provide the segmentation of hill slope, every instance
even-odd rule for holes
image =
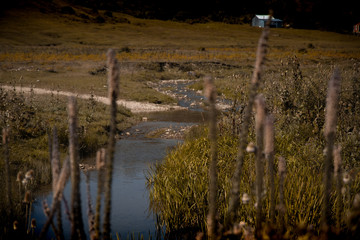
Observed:
[[[93,10],[107,10],[125,13],[137,17],[151,19],[171,20],[195,22],[217,21],[229,23],[249,23],[254,14],[267,14],[271,8],[274,12],[276,17],[284,20],[286,24],[289,24],[295,28],[322,29],[334,31],[348,32],[352,32],[352,26],[360,21],[360,1],[345,0],[340,3],[337,1],[326,1],[322,0],[310,1],[282,0],[276,0],[270,1],[262,0],[254,2],[253,1],[211,0],[177,0],[173,1],[157,0],[111,0],[107,1],[85,0],[42,0],[34,2],[29,0],[16,0],[4,3],[4,9],[14,7],[22,7],[32,5],[40,6],[46,10],[53,10],[59,7],[68,6],[75,8],[80,6],[87,7]]]

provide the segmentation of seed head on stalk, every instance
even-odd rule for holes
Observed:
[[[257,206],[256,213],[256,233],[258,237],[261,233],[262,223],[263,222],[262,203],[263,184],[264,166],[263,168],[264,162],[264,126],[266,117],[265,104],[265,100],[262,95],[258,95],[255,99],[255,107],[256,111],[255,116],[255,123],[256,143],[257,147],[255,163],[256,175],[256,202]]]
[[[336,67],[332,76],[329,81],[328,88],[326,103],[325,123],[324,132],[325,141],[326,141],[324,165],[323,186],[324,187],[323,194],[324,197],[322,209],[322,228],[323,234],[327,234],[330,228],[329,224],[332,217],[331,208],[332,204],[330,199],[332,184],[332,177],[334,165],[333,160],[333,154],[334,146],[336,139],[336,130],[338,110],[338,106],[341,80],[339,71]]]
[[[118,96],[119,90],[119,66],[116,57],[115,51],[110,48],[107,54],[108,77],[109,97],[111,106],[110,107],[110,128],[108,144],[108,150],[106,156],[106,162],[105,164],[106,168],[105,191],[104,212],[103,235],[103,239],[110,239],[111,226],[110,222],[111,202],[111,189],[112,183],[113,165],[115,150],[115,145],[116,141],[115,137],[116,133],[116,125],[117,105],[116,100]]]
[[[270,29],[270,24],[272,15],[270,12],[269,18],[263,31],[260,37],[257,48],[255,66],[252,77],[251,81],[251,85],[248,93],[249,97],[248,103],[244,111],[244,118],[240,133],[240,139],[238,149],[238,153],[236,159],[236,163],[234,173],[232,179],[232,184],[230,192],[229,201],[229,206],[227,211],[228,219],[227,217],[226,227],[230,227],[235,220],[237,216],[238,211],[237,211],[240,204],[240,187],[241,175],[245,154],[245,150],[247,145],[247,141],[250,123],[252,114],[252,110],[254,103],[255,98],[261,82],[261,76],[265,62],[268,43],[267,45]]]
[[[71,182],[72,186],[71,191],[71,215],[72,219],[71,226],[71,239],[86,239],[82,217],[81,201],[80,188],[80,179],[79,158],[78,147],[77,124],[77,106],[75,97],[70,97],[68,105],[69,125],[69,154],[71,166]]]
[[[267,162],[268,168],[268,183],[270,191],[270,218],[271,224],[275,222],[275,189],[274,163],[274,143],[275,139],[274,126],[274,119],[272,115],[268,115],[266,118],[265,122],[264,137],[264,148],[265,158]]]
[[[215,108],[216,100],[216,91],[215,86],[211,77],[207,76],[204,80],[204,94],[209,104],[209,129],[210,151],[209,179],[209,191],[208,195],[209,207],[207,219],[208,237],[210,240],[217,239],[218,234],[217,232],[218,230],[216,218],[217,212],[217,148],[216,125],[216,106]]]

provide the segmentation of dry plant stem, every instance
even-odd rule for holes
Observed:
[[[61,201],[62,200],[64,204],[64,208],[65,208],[64,210],[66,214],[68,221],[71,222],[71,217],[70,213],[69,206],[68,202],[64,196],[62,196],[61,200],[58,201]]]
[[[233,136],[235,137],[237,132],[236,117],[236,108],[238,99],[236,98],[235,97],[234,102],[232,108],[232,128]]]
[[[278,159],[278,163],[279,183],[279,213],[280,233],[281,235],[284,233],[285,227],[284,219],[285,211],[284,192],[284,185],[286,173],[286,162],[284,158],[280,156]]]
[[[254,102],[260,83],[261,79],[261,75],[264,63],[267,50],[267,45],[270,28],[270,22],[268,21],[265,27],[259,40],[257,49],[255,67],[252,77],[251,84],[249,91],[248,103],[244,111],[244,118],[239,137],[240,139],[237,156],[235,170],[232,179],[232,186],[230,194],[228,212],[227,225],[232,224],[237,216],[237,210],[239,206],[240,202],[240,187],[241,173],[245,154],[245,150],[247,145],[247,140],[251,118],[252,110]]]
[[[26,206],[25,215],[25,229],[27,229],[28,221],[27,223],[28,219],[29,203],[24,203],[26,204],[25,208]]]
[[[54,192],[53,203],[49,214],[48,219],[44,225],[39,237],[39,239],[44,239],[45,237],[52,220],[57,209],[56,205],[62,199],[63,195],[63,191],[70,173],[70,167],[69,158],[66,158],[66,159],[63,164],[63,165],[56,188],[56,191]]]
[[[19,203],[21,204],[22,189],[21,183],[22,185],[21,181],[18,181],[18,184],[19,188],[18,186],[19,190]]]
[[[358,192],[354,197],[353,203],[350,205],[351,209],[348,214],[348,218],[347,220],[349,229],[351,229],[351,239],[359,239],[360,233],[360,195]]]
[[[343,207],[343,200],[341,191],[342,187],[342,165],[341,152],[341,148],[337,145],[334,149],[333,153],[334,159],[334,173],[336,180],[337,203],[336,217],[337,219],[337,230],[341,230],[341,223]]]
[[[274,128],[274,121],[273,116],[270,115],[266,117],[264,133],[265,134],[264,143],[265,157],[267,161],[268,171],[268,181],[270,192],[270,222],[273,223],[275,222],[275,190],[274,169],[274,143],[275,139]]]
[[[55,193],[60,173],[60,160],[59,145],[56,126],[53,129],[53,138],[51,148],[50,146],[51,152],[51,158],[52,178],[52,185],[53,193]],[[58,232],[57,238],[60,239],[64,239],[62,223],[61,202],[59,201],[55,207],[58,209],[57,212],[57,224],[58,228],[53,230],[55,233]]]
[[[9,132],[7,128],[6,128],[2,130],[2,135],[3,139],[2,139],[5,163],[5,167],[6,185],[6,197],[7,203],[9,207],[8,209],[11,209],[11,204],[12,206],[11,199],[11,190],[10,186],[11,186],[10,172],[9,157],[8,140],[8,136]]]
[[[31,217],[32,203],[32,199],[29,204],[29,211],[27,223],[28,224],[27,227],[27,233],[29,233],[30,229]]]
[[[118,94],[118,86],[119,68],[118,63],[116,59],[114,50],[110,49],[107,54],[107,63],[109,71],[108,78],[109,96],[111,104],[110,109],[110,118],[111,116],[110,125],[110,131],[109,135],[107,156],[106,167],[105,193],[104,219],[103,230],[103,239],[110,239],[111,226],[110,225],[111,198],[112,179],[113,171],[113,163],[115,148],[116,119],[117,105],[116,101]]]
[[[48,140],[48,144],[49,158],[52,170],[53,171],[52,160],[53,148],[52,150],[53,139],[53,135],[52,136],[49,130],[47,130]],[[52,171],[52,184],[54,184],[53,179],[54,181],[54,174]],[[53,130],[53,134],[54,134],[54,128]],[[54,191],[54,188],[53,189]]]
[[[59,180],[60,168],[60,161],[59,146],[56,127],[54,127],[53,130],[53,137],[51,151],[51,159],[52,177],[52,188],[53,192],[55,192],[57,184],[58,178]]]
[[[324,166],[324,175],[323,182],[324,186],[323,194],[324,192],[324,197],[322,213],[322,227],[324,231],[328,231],[329,227],[329,221],[332,217],[331,211],[330,194],[331,196],[333,165],[333,151],[336,138],[336,126],[337,122],[338,106],[340,87],[340,74],[338,69],[336,68],[329,82],[327,97],[326,102],[325,125],[324,133],[326,144],[326,150]]]
[[[84,239],[86,238],[83,225],[81,205],[80,186],[80,180],[79,157],[78,153],[77,132],[77,112],[76,101],[75,97],[70,97],[68,105],[69,127],[69,152],[71,168],[71,182],[72,186],[71,191],[71,216],[72,220],[71,225],[71,239]]]
[[[54,233],[55,233],[56,239],[60,240],[61,239],[60,235],[63,235],[63,233],[59,233],[59,231],[57,227],[55,225],[52,218],[50,219],[48,220],[50,220],[50,224],[53,229]],[[50,211],[50,210],[46,201],[45,199],[43,202],[43,209],[46,216],[49,217]],[[60,210],[56,210],[57,212]]]
[[[205,95],[208,100],[210,109],[209,110],[209,128],[210,150],[210,154],[209,177],[209,193],[208,197],[209,201],[209,207],[207,219],[208,237],[210,239],[217,239],[217,224],[216,220],[217,210],[217,148],[216,125],[216,109],[215,105],[216,101],[216,93],[212,78],[210,77],[206,77],[204,87],[205,91]]]
[[[87,173],[85,174],[86,178],[87,194],[88,212],[88,217],[89,231],[90,239],[94,239],[95,235],[94,220],[94,214],[93,214],[91,198],[90,191],[89,174]]]
[[[96,162],[98,173],[98,180],[97,193],[95,219],[94,228],[95,234],[92,239],[100,239],[100,217],[101,203],[103,184],[103,180],[104,176],[103,166],[105,163],[105,159],[106,157],[104,148],[101,149],[97,151]]]
[[[262,95],[258,95],[255,100],[256,111],[255,118],[255,123],[256,143],[257,147],[255,163],[256,175],[256,201],[257,205],[256,212],[256,231],[258,237],[261,233],[261,225],[263,221],[262,204],[263,183],[264,167],[263,169],[264,161],[264,127],[266,115],[265,110],[265,100]]]

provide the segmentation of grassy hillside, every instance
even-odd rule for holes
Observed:
[[[159,69],[158,63],[174,62],[183,64],[194,63],[191,69],[198,72],[197,76],[203,76],[209,69],[203,69],[202,62],[224,63],[234,65],[236,69],[251,67],[254,61],[256,44],[261,30],[247,25],[232,25],[220,23],[191,24],[167,21],[137,19],[120,13],[100,11],[96,12],[83,7],[71,7],[72,11],[63,11],[64,6],[59,5],[57,9],[45,10],[40,7],[6,11],[0,19],[0,82],[4,84],[21,84],[63,90],[77,91],[86,93],[93,92],[104,96],[106,80],[104,73],[105,53],[108,48],[116,49],[122,65],[122,98],[167,102],[172,100],[148,88],[145,82],[176,78],[186,78],[189,68],[173,67],[169,69]],[[304,64],[340,62],[360,58],[360,40],[354,36],[311,30],[285,29],[271,29],[269,61],[277,65],[280,61],[296,55]],[[232,71],[223,73],[219,76],[232,75]],[[134,89],[142,93],[134,95]],[[97,23],[98,19],[103,19],[103,23]],[[148,99],[155,95],[157,99]]]

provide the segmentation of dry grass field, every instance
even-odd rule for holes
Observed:
[[[148,88],[145,82],[166,79],[190,78],[187,73],[193,69],[199,77],[209,71],[204,63],[217,63],[211,68],[220,69],[221,73],[216,73],[220,79],[244,71],[250,71],[255,57],[255,49],[261,30],[247,25],[234,25],[219,23],[191,24],[167,21],[137,19],[127,15],[112,13],[112,17],[108,17],[101,11],[95,15],[87,8],[74,8],[76,14],[43,13],[38,10],[21,10],[5,13],[0,19],[0,80],[2,84],[31,85],[38,87],[87,93],[92,92],[104,96],[106,80],[104,68],[105,64],[105,52],[109,47],[117,50],[119,60],[122,64],[121,75],[122,98],[138,100],[142,101],[155,94],[163,101],[172,101]],[[270,47],[268,57],[271,66],[277,66],[288,58],[296,55],[304,68],[315,66],[319,63],[340,64],[352,59],[358,59],[360,55],[359,39],[353,36],[312,30],[288,29],[272,29],[269,42]],[[97,14],[103,16],[106,23],[95,23],[83,18],[82,14],[94,19]],[[235,67],[229,70],[219,67],[218,63],[231,65]],[[178,63],[164,69],[162,63]]]

